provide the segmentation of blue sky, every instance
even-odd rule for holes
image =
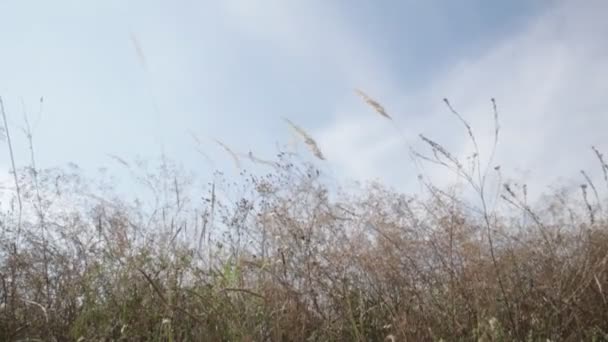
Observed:
[[[581,168],[599,176],[590,145],[608,151],[608,141],[604,133],[608,124],[606,81],[608,77],[608,26],[602,16],[608,9],[605,1],[401,1],[317,1],[244,0],[198,1],[57,0],[53,1],[8,0],[0,3],[0,95],[4,100],[17,146],[17,162],[24,166],[28,157],[25,142],[17,128],[22,124],[22,97],[34,126],[38,163],[41,167],[60,166],[72,161],[87,170],[114,164],[108,153],[130,160],[137,156],[152,158],[163,150],[173,159],[205,175],[211,168],[232,169],[231,159],[211,139],[216,137],[238,152],[253,151],[258,157],[272,159],[278,145],[288,145],[294,136],[281,118],[287,117],[307,130],[317,141],[328,159],[318,165],[336,178],[358,180],[381,179],[394,186],[409,189],[417,173],[406,156],[406,144],[416,144],[417,135],[421,132],[448,145],[456,155],[465,156],[470,149],[465,133],[440,101],[446,96],[471,123],[481,141],[491,141],[491,97],[498,99],[503,136],[497,160],[508,177],[522,178],[542,189],[560,176],[575,178]],[[402,135],[363,104],[352,91],[360,87],[383,104],[401,129]],[[198,136],[212,161],[212,166],[197,154],[190,131]],[[441,183],[452,180],[436,169],[427,172]],[[5,171],[10,167],[7,153],[0,161]],[[43,114],[38,115],[39,97],[44,96]],[[142,49],[143,59],[138,55],[136,45]],[[297,151],[307,153],[302,143]]]

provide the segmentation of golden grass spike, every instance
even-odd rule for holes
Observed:
[[[324,156],[315,140],[309,135],[301,128],[288,119],[287,118],[283,118],[293,130],[301,136],[306,144],[314,155],[321,160],[325,160]]]
[[[366,103],[374,109],[377,113],[390,120],[392,120],[391,116],[389,116],[385,109],[376,101],[370,97],[365,93],[359,89],[355,89],[356,94],[362,98]]]

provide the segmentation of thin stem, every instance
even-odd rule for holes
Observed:
[[[17,171],[15,163],[14,154],[12,146],[12,142],[10,136],[9,128],[7,122],[6,114],[2,98],[0,96],[0,110],[2,113],[3,121],[7,139],[7,143],[9,151],[12,166],[15,185],[16,190],[19,209],[18,218],[18,229],[17,236],[19,237],[21,233],[22,225],[22,212],[23,208],[22,204],[20,187],[17,175]]]

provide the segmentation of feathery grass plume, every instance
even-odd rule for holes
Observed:
[[[236,167],[237,169],[241,169],[240,159],[239,158],[237,154],[230,148],[227,145],[220,141],[216,139],[213,139],[216,143],[222,147],[233,159]]]
[[[362,98],[366,103],[374,109],[377,113],[390,120],[392,120],[392,119],[387,113],[383,107],[376,101],[370,97],[365,93],[359,89],[355,89],[356,94]]]
[[[291,128],[303,138],[305,143],[316,157],[322,160],[326,160],[318,145],[314,139],[309,135],[301,128],[288,119],[287,118],[283,118]]]
[[[131,41],[134,47],[137,54],[138,59],[142,67],[147,70],[148,69],[146,60],[145,55],[137,37],[132,31],[130,34]]]

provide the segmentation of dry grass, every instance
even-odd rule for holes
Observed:
[[[326,160],[316,141],[304,130],[294,123],[288,119],[284,118],[284,119],[289,126],[303,139],[305,143],[313,154],[316,157],[321,160]]]
[[[497,194],[489,193],[480,167],[469,172],[447,148],[426,137],[432,155],[425,158],[458,173],[481,198],[469,203],[457,192],[427,184],[427,196],[421,199],[390,190],[379,184],[369,184],[352,193],[333,193],[312,164],[298,162],[283,152],[265,177],[245,173],[241,187],[229,187],[230,180],[217,179],[201,193],[163,159],[157,174],[133,171],[154,195],[151,208],[117,197],[105,184],[97,190],[95,179],[86,179],[74,171],[51,170],[17,171],[24,212],[21,224],[18,209],[8,204],[0,213],[0,341],[36,340],[55,341],[513,341],[598,341],[608,339],[608,223],[599,202],[606,200],[598,186],[590,197],[579,192],[559,192],[532,206],[514,185],[500,186]],[[496,209],[486,204],[490,197],[500,199]],[[305,140],[313,138],[287,121]],[[598,150],[594,150],[604,171],[605,165]],[[590,190],[593,181],[585,174],[585,181]]]
[[[387,113],[383,106],[375,100],[362,91],[358,89],[355,89],[355,93],[359,96],[371,107],[379,114],[384,117],[390,120],[392,120],[392,119]]]

